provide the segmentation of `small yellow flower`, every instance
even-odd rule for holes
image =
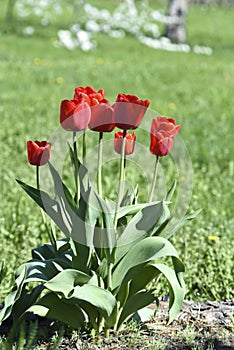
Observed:
[[[59,86],[60,85],[63,83],[63,78],[59,76],[59,77],[56,78],[56,82]]]
[[[214,235],[210,235],[209,237],[208,235],[208,240],[209,240],[216,243],[219,241],[219,237],[218,237]]]
[[[176,104],[172,102],[170,104],[169,102],[169,106],[168,104],[170,110],[174,111],[175,109],[176,111]]]
[[[39,57],[35,57],[33,60],[34,64],[36,65],[40,65],[41,63],[41,59]]]
[[[97,63],[97,64],[101,65],[104,64],[104,59],[102,57],[98,57],[96,61]]]

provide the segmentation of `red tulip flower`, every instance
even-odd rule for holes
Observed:
[[[115,124],[113,122],[113,109],[110,105],[108,101],[106,102],[102,102],[96,105],[91,107],[91,119],[89,125],[89,129],[99,132],[111,132],[115,128]]]
[[[60,111],[60,121],[61,125],[65,130],[80,131],[84,130],[88,125],[91,117],[91,113],[89,105],[89,98],[88,96],[84,94],[80,94],[79,99],[73,100],[64,100],[61,102]]]
[[[137,96],[133,95],[118,94],[116,101],[114,105],[114,122],[117,127],[124,130],[135,129],[139,126],[148,107],[150,103],[148,100],[140,100]]]
[[[27,146],[28,160],[31,165],[40,166],[45,165],[50,158],[50,154],[51,144],[46,142],[47,141],[38,141],[32,142],[34,141],[28,141],[27,144]]]
[[[91,108],[91,119],[89,124],[89,128],[94,131],[101,132],[111,132],[115,127],[113,120],[113,110],[108,101],[104,97],[105,94],[103,89],[96,91],[92,87],[88,86],[86,87],[76,87],[74,95],[74,99],[79,99],[83,97],[81,96],[86,96],[86,100]]]
[[[136,134],[134,133],[129,134],[131,133],[126,132],[125,151],[125,155],[129,155],[133,153],[134,151],[135,144],[136,138]],[[114,148],[117,153],[121,154],[122,149],[123,137],[123,132],[117,132],[116,134],[115,132],[114,144]]]
[[[86,88],[82,87],[78,87],[75,89],[74,98],[75,99],[80,99],[80,96],[84,95],[88,96],[89,100],[89,104],[90,106],[94,106],[98,104],[102,101],[106,101],[104,98],[104,90],[101,89],[96,92],[92,87],[88,86]]]
[[[151,135],[150,133],[151,140],[150,147],[150,151],[157,156],[165,156],[169,153],[171,152],[173,146],[174,140],[179,131],[181,127],[180,125],[175,125],[175,120],[172,118],[167,118],[160,116],[154,119],[153,120],[151,126]]]

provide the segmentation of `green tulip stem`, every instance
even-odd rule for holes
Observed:
[[[82,155],[83,165],[86,166],[86,150],[87,152],[86,145],[86,128],[83,133],[83,151]]]
[[[98,157],[98,169],[97,180],[97,184],[98,192],[101,198],[102,198],[102,165],[103,147],[103,132],[100,132],[99,135],[99,140]]]
[[[126,130],[123,130],[123,136],[121,152],[120,166],[119,185],[118,194],[115,212],[114,221],[114,225],[115,229],[117,228],[118,218],[118,213],[120,206],[123,193],[124,189],[125,165],[125,153],[126,135]]]
[[[40,208],[41,213],[43,222],[45,226],[48,236],[52,246],[53,246],[55,254],[57,254],[57,249],[56,238],[52,229],[52,228],[50,229],[47,223],[47,221],[44,212],[42,208]],[[39,166],[36,166],[36,178],[37,190],[40,191],[39,171]]]
[[[107,288],[110,292],[112,289],[112,268],[113,264],[111,263],[109,263],[108,266],[107,282]]]
[[[108,339],[110,335],[110,329],[108,328],[106,328],[104,332],[105,338]]]
[[[36,179],[37,189],[40,190],[39,174],[39,166],[36,166]]]
[[[74,177],[75,181],[76,195],[76,202],[78,205],[78,203],[80,196],[79,176],[79,165],[77,151],[76,131],[73,131],[73,142],[74,160]]]
[[[153,180],[150,193],[149,196],[148,202],[152,202],[154,192],[155,188],[156,182],[158,171],[159,160],[159,156],[156,156],[156,159],[154,171]]]

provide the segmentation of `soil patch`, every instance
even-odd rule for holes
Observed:
[[[89,337],[77,332],[70,332],[66,330],[58,345],[57,349],[76,350],[88,349],[93,350],[101,349],[106,350],[122,350],[126,349],[141,350],[151,349],[156,350],[234,350],[234,299],[221,302],[208,301],[205,303],[190,301],[184,301],[183,308],[174,321],[169,325],[167,325],[168,309],[168,300],[164,298],[160,302],[156,317],[139,327],[135,324],[126,326],[124,330],[117,335],[112,333],[108,340],[100,336],[98,340],[94,340]],[[33,315],[29,317],[29,323],[37,319],[38,323],[38,337],[37,344],[31,349],[46,349],[49,343],[53,344],[55,340],[54,334],[58,333],[60,325],[52,320],[37,318]],[[0,330],[0,336],[7,336],[11,328],[12,322],[10,318],[1,325]],[[152,309],[156,308],[155,303],[148,306]]]

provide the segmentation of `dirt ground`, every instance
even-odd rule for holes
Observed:
[[[128,327],[118,334],[111,334],[109,340],[101,337],[97,340],[90,339],[90,337],[82,335],[76,332],[70,333],[66,331],[56,349],[77,350],[82,350],[86,349],[93,350],[101,349],[106,350],[122,350],[126,349],[139,350],[147,350],[145,349],[157,350],[234,350],[234,299],[221,302],[213,302],[209,301],[202,303],[191,301],[184,301],[183,308],[174,321],[169,325],[167,325],[168,307],[168,300],[162,299],[154,319],[144,323],[141,327]],[[39,341],[31,349],[48,349],[48,344],[54,344],[54,337],[47,340],[49,336],[48,331],[51,335],[58,327],[54,321],[43,319],[38,319],[38,329]],[[11,319],[4,322],[0,328],[0,335],[4,337],[8,334],[11,327]],[[151,303],[149,309],[155,309],[156,305]]]

